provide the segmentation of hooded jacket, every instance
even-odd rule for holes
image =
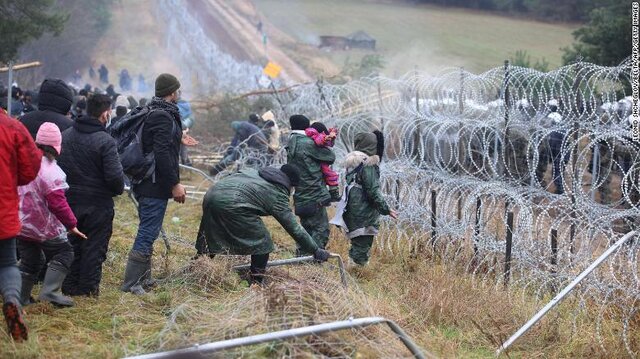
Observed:
[[[83,204],[113,208],[114,204],[112,197],[122,194],[124,189],[124,175],[117,151],[115,140],[107,133],[104,125],[96,118],[88,116],[82,116],[74,123],[72,128],[65,130],[62,135],[62,144],[63,150],[58,160],[59,165],[67,175],[67,182],[70,187],[66,194],[69,204]]]
[[[38,150],[33,140],[29,136],[27,129],[19,122],[5,114],[4,111],[0,110],[0,174],[0,217],[2,221],[0,228],[0,240],[12,238],[18,234],[21,228],[21,223],[19,217],[19,200],[17,187],[27,184],[36,178],[41,165],[42,152]]]
[[[66,116],[70,111],[73,100],[73,95],[71,90],[62,80],[54,79],[45,79],[41,86],[38,97],[38,110],[26,114],[19,119],[27,128],[33,139],[35,139],[39,127],[45,122],[51,122],[57,125],[61,132],[72,126],[73,121]]]
[[[297,208],[310,206],[321,207],[330,204],[331,197],[325,183],[323,174],[321,170],[321,162],[331,165],[335,162],[335,155],[331,149],[316,146],[312,138],[307,137],[304,131],[292,131],[286,148],[287,152],[287,163],[296,166],[300,172],[300,183],[296,188],[294,195],[294,201]]]
[[[318,247],[310,236],[298,223],[289,206],[290,183],[288,177],[280,170],[272,167],[268,167],[260,170],[247,169],[224,178],[208,190],[203,200],[203,215],[200,228],[204,233],[210,253],[221,253],[239,255],[265,254],[274,251],[274,246],[270,234],[260,217],[265,216],[273,216],[296,242],[310,253],[314,253]]]
[[[348,193],[348,199],[343,218],[348,230],[347,237],[352,238],[365,235],[374,235],[378,232],[380,215],[390,215],[390,209],[380,190],[380,172],[379,168],[380,158],[377,153],[376,135],[369,133],[364,136],[356,135],[355,144],[356,151],[349,153],[345,159],[344,166],[347,172],[346,183],[355,183]]]

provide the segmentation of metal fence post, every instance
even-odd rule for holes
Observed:
[[[504,284],[506,288],[509,285],[511,270],[512,241],[513,230],[513,212],[507,212],[507,223],[506,242],[505,259],[504,266],[505,264],[504,271]]]
[[[482,213],[481,214],[482,203],[481,198],[478,197],[476,203],[476,215],[475,219],[474,232],[473,245],[474,255],[478,255],[477,238],[480,233],[480,225]]]
[[[11,113],[12,109],[12,92],[13,84],[12,86],[13,80],[13,61],[9,61],[8,66],[8,83],[7,104],[7,112],[10,118],[11,117],[12,117]]]
[[[436,191],[432,189],[431,194],[431,225],[432,229],[431,234],[431,244],[435,252],[436,242],[437,231],[436,228],[437,224],[436,211],[437,198],[436,197]]]
[[[557,271],[558,256],[557,229],[551,229],[551,256],[550,260],[552,277],[554,281],[551,286],[551,290],[554,292],[557,291],[557,286],[555,282],[556,275]]]

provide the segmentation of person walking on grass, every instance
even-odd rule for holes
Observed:
[[[31,292],[43,263],[43,252],[48,259],[48,265],[41,290],[38,299],[59,306],[74,306],[73,300],[61,294],[60,290],[73,260],[73,249],[67,238],[67,232],[87,240],[87,237],[77,229],[77,221],[67,202],[64,191],[69,188],[64,173],[55,160],[60,155],[62,139],[60,131],[54,123],[44,122],[38,131],[36,137],[36,144],[43,154],[40,170],[35,180],[24,186],[18,188],[20,199],[20,219],[22,224],[17,243],[20,256],[20,269],[22,276],[21,301],[23,306],[31,303]]]
[[[141,138],[143,155],[153,153],[155,160],[155,168],[150,176],[145,178],[139,183],[132,185],[132,191],[138,203],[138,213],[140,222],[133,246],[129,254],[121,290],[139,295],[144,294],[146,289],[154,284],[151,275],[153,244],[160,232],[168,203],[168,199],[172,198],[179,203],[184,203],[186,196],[186,190],[180,182],[179,163],[180,146],[183,136],[179,111],[176,104],[180,97],[180,83],[176,77],[170,74],[160,74],[155,81],[155,96],[148,105],[151,113],[144,121]]]
[[[346,184],[345,192],[346,206],[342,217],[346,226],[347,237],[351,242],[349,257],[355,264],[363,266],[368,263],[374,238],[378,232],[380,215],[388,215],[397,220],[397,212],[388,206],[380,190],[380,171],[379,166],[384,150],[384,139],[380,130],[372,133],[360,133],[355,136],[354,143],[354,151],[347,155],[344,162],[346,173]]]
[[[19,203],[18,186],[26,185],[35,179],[40,169],[42,154],[37,148],[27,129],[18,121],[10,117],[0,110],[0,174],[0,217],[2,221],[0,228],[0,293],[3,299],[3,313],[8,328],[8,332],[15,341],[28,340],[28,334],[27,327],[22,316],[22,310],[20,301],[21,277],[17,264],[16,251],[16,237],[22,228],[19,216]]]
[[[66,174],[69,185],[67,196],[70,206],[78,220],[78,229],[90,237],[89,241],[71,235],[69,240],[74,250],[74,258],[70,272],[63,284],[63,293],[69,295],[98,296],[102,274],[102,265],[105,261],[112,232],[114,215],[114,197],[124,193],[124,175],[117,151],[115,141],[106,131],[105,127],[111,116],[111,100],[109,96],[97,94],[89,97],[87,104],[87,114],[78,118],[71,128],[62,132],[62,145],[64,149],[57,162]]]
[[[305,131],[307,136],[313,139],[314,143],[319,147],[329,148],[333,147],[338,134],[337,128],[332,128],[328,129],[322,122],[315,122],[309,126]],[[331,168],[331,164],[321,162],[320,167],[323,174],[326,185],[329,186],[329,191],[332,203],[340,200],[339,185],[339,174]]]
[[[198,255],[208,254],[212,257],[217,254],[251,255],[250,275],[252,283],[261,283],[266,270],[269,255],[275,248],[269,232],[261,218],[265,216],[273,216],[302,249],[309,253],[313,253],[316,260],[327,261],[329,253],[317,245],[310,236],[297,222],[289,206],[289,198],[291,191],[299,182],[299,171],[291,165],[283,165],[280,169],[273,167],[260,168],[260,170],[246,169],[222,179],[208,190],[203,201],[203,214],[196,243]]]
[[[291,133],[286,147],[287,155],[287,163],[295,166],[300,172],[300,182],[294,194],[295,213],[300,219],[300,223],[311,236],[320,248],[326,248],[330,234],[328,218],[326,207],[331,204],[331,196],[326,185],[321,167],[323,163],[330,165],[335,162],[335,155],[330,148],[317,146],[311,138],[306,135],[305,131],[310,125],[309,119],[302,115],[294,115],[290,117]],[[298,248],[298,256],[306,253],[303,248]]]

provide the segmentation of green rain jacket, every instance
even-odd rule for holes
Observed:
[[[348,174],[346,180],[348,184],[353,183],[355,185],[349,189],[347,204],[343,217],[345,223],[347,227],[347,238],[352,238],[365,235],[377,235],[379,227],[379,219],[380,215],[390,215],[390,209],[383,196],[380,190],[380,173],[379,166],[380,160],[377,155],[370,156],[362,152],[354,151],[347,155],[345,162],[345,167]]]
[[[305,135],[303,131],[292,131],[286,148],[287,152],[287,163],[296,166],[300,172],[300,181],[293,196],[297,215],[312,215],[319,208],[329,205],[331,197],[326,186],[320,166],[321,162],[332,164],[335,162],[335,155],[331,149],[316,146],[313,140]]]
[[[273,216],[304,250],[310,253],[314,253],[318,247],[310,236],[298,223],[289,206],[290,185],[288,177],[277,168],[267,167],[259,171],[248,169],[222,179],[208,190],[203,200],[203,214],[201,227],[206,238],[210,253],[220,253],[236,255],[252,255],[266,254],[271,252],[275,249],[270,234],[260,216]]]

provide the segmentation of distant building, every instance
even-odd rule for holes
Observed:
[[[375,50],[376,40],[364,31],[358,31],[346,36],[320,36],[320,48],[329,48],[335,50],[348,50],[353,48],[362,49]]]
[[[347,36],[349,47],[354,48],[366,49],[375,50],[376,40],[364,31],[357,31]]]
[[[329,48],[335,50],[348,50],[348,38],[341,36],[320,36],[320,43],[319,48]]]

